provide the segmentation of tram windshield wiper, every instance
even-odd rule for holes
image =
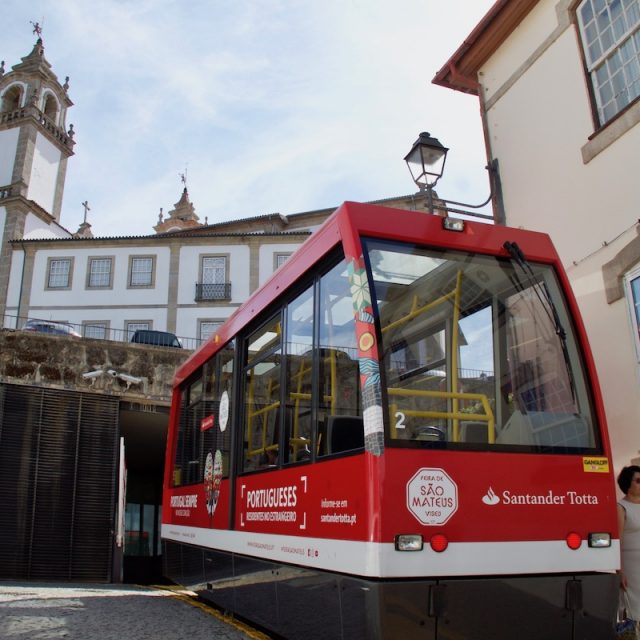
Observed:
[[[563,326],[558,313],[557,308],[546,287],[537,280],[535,273],[521,249],[516,242],[505,241],[503,246],[510,255],[512,259],[521,269],[528,283],[540,302],[553,326],[556,334],[560,340],[562,351],[572,395],[574,402],[576,401],[576,396],[575,385],[568,351],[566,330]]]

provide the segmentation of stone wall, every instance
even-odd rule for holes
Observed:
[[[170,402],[173,380],[176,369],[185,361],[192,352],[188,350],[99,340],[50,335],[2,329],[0,333],[0,382],[43,386],[124,396],[134,401]]]

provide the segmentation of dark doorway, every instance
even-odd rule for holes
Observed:
[[[162,582],[162,566],[160,536],[160,528],[164,461],[169,407],[122,402],[120,412],[120,431],[124,439],[126,467],[127,471],[123,571],[123,581],[127,583],[148,584]]]

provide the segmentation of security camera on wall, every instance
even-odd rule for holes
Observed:
[[[94,379],[99,377],[104,374],[104,370],[102,369],[92,371],[88,372],[82,374],[83,379]]]
[[[120,373],[116,375],[119,379],[129,384],[139,384],[142,382],[142,378],[137,377],[124,373]]]

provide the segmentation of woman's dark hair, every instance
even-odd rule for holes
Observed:
[[[618,476],[617,481],[618,485],[623,493],[627,494],[631,485],[632,479],[635,473],[640,473],[640,466],[635,465],[631,465],[623,468],[620,472]]]

